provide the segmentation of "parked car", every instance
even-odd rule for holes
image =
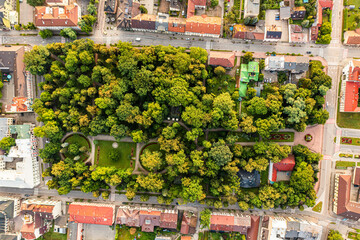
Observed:
[[[308,51],[305,53],[310,54],[311,54],[311,51]]]

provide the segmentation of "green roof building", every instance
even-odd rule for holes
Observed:
[[[240,98],[242,98],[246,97],[247,89],[248,85],[247,87],[247,83],[241,82],[240,83],[239,94]]]
[[[258,81],[259,77],[259,63],[257,62],[249,62],[248,67],[248,69],[249,79],[254,81]]]
[[[248,66],[247,64],[241,64],[240,82],[243,82],[248,83],[249,81]]]

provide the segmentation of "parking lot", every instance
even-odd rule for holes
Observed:
[[[276,20],[277,16],[281,15],[280,14],[279,10],[266,10],[265,25],[267,27],[276,26],[281,28],[282,36],[281,34],[281,39],[280,41],[284,42],[288,42],[289,40],[289,36],[288,21],[286,20]]]
[[[26,25],[30,22],[32,22],[34,21],[33,16],[34,11],[34,7],[31,6],[26,3],[26,0],[22,0],[24,1],[20,2],[20,24]]]
[[[102,225],[88,224],[84,224],[84,232],[83,232],[85,240],[100,240],[111,239],[115,239],[115,236],[116,230],[112,230],[111,227]]]

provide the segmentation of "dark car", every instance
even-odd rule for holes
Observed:
[[[308,51],[305,53],[310,54],[311,54],[311,51]]]

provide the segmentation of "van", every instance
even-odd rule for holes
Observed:
[[[141,38],[136,38],[135,41],[140,42],[141,40]]]

